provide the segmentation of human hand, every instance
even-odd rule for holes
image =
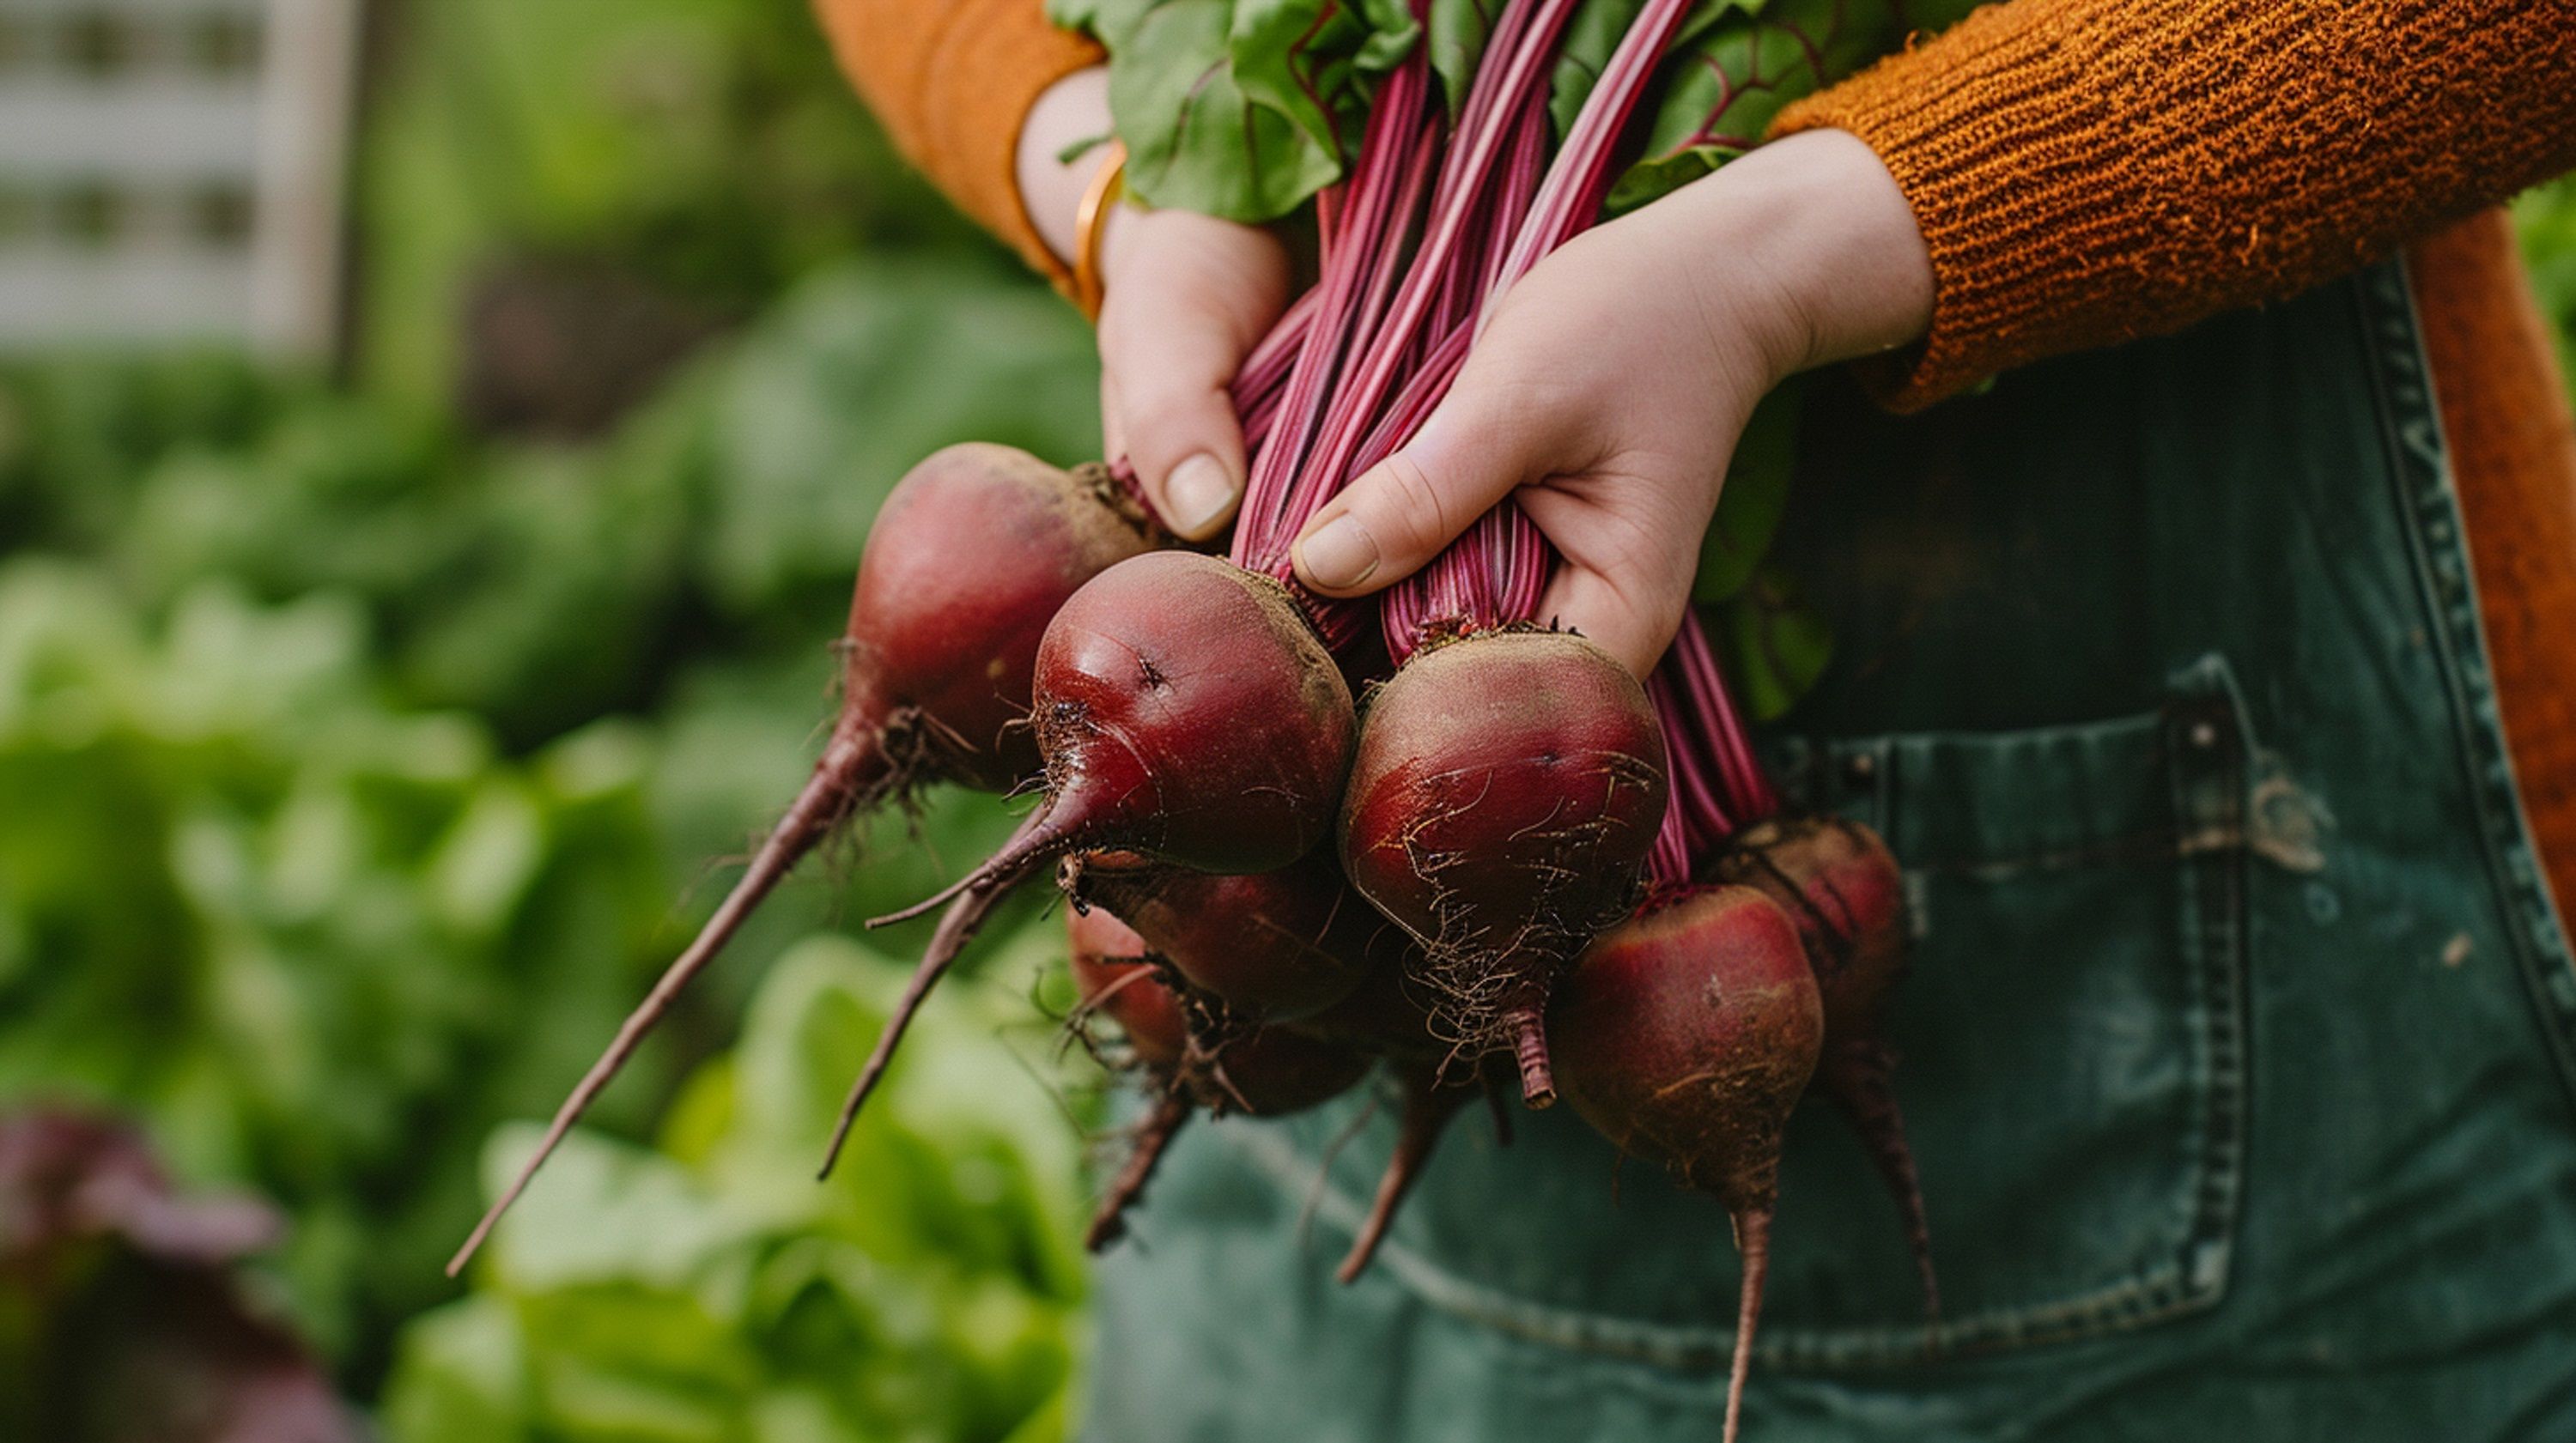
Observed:
[[[1235,516],[1247,474],[1246,448],[1228,389],[1242,363],[1285,308],[1291,276],[1287,248],[1269,231],[1193,213],[1120,206],[1107,225],[1098,262],[1103,283],[1098,329],[1105,451],[1129,459],[1158,514],[1177,535],[1194,542],[1214,536]],[[1023,126],[1018,155],[1022,202],[1057,255],[1070,261],[1079,240],[1072,232],[1081,197],[1102,161],[1095,152],[1059,161],[1063,148],[1110,131],[1105,72],[1094,68],[1068,77],[1042,96]]]
[[[1819,130],[1781,140],[1629,215],[1585,233],[1541,262],[1503,296],[1444,402],[1409,443],[1353,482],[1309,523],[1295,547],[1296,572],[1307,586],[1334,597],[1373,593],[1422,567],[1489,508],[1513,495],[1563,560],[1540,615],[1583,632],[1643,677],[1677,630],[1735,442],[1757,400],[1795,371],[1895,346],[1921,335],[1930,319],[1933,285],[1929,258],[1905,198],[1873,152],[1850,134]]]

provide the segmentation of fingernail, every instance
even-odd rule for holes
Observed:
[[[1330,589],[1346,589],[1362,585],[1377,568],[1380,560],[1377,544],[1363,524],[1348,514],[1336,517],[1303,539],[1298,548],[1298,561],[1312,583]]]
[[[1172,527],[1185,538],[1202,539],[1219,525],[1237,501],[1238,489],[1235,480],[1224,465],[1212,455],[1201,453],[1186,459],[1174,468],[1165,485]]]

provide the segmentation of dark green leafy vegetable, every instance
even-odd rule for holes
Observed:
[[[1833,638],[1830,623],[1806,601],[1793,579],[1777,567],[1764,567],[1718,611],[1711,629],[1728,676],[1735,683],[1750,721],[1765,722],[1783,715],[1816,684],[1832,654]]]
[[[1736,445],[1718,508],[1702,543],[1701,558],[1693,589],[1694,600],[1706,606],[1728,601],[1744,588],[1770,549],[1787,506],[1795,464],[1799,387],[1793,382],[1773,392],[1754,411]]]
[[[1109,48],[1113,113],[1130,150],[1129,183],[1147,202],[1253,221],[1276,220],[1343,175],[1374,87],[1427,28],[1432,65],[1454,114],[1502,0],[1434,0],[1425,26],[1415,26],[1398,0],[1053,0],[1051,16],[1098,38]],[[1650,98],[1640,161],[1612,188],[1610,211],[1630,209],[1708,172],[1755,143],[1779,109],[1904,43],[1911,34],[1936,32],[1975,6],[1974,0],[1703,0],[1687,21]],[[1569,25],[1551,84],[1549,113],[1563,134],[1643,0],[1586,0]]]
[[[1639,160],[1614,186],[1606,205],[1613,214],[1630,210],[1708,173],[1757,144],[1781,110],[1905,44],[1910,37],[1937,32],[1973,8],[1980,0],[1942,0],[1929,4],[1892,0],[1719,0],[1694,17],[1693,27],[1664,69]],[[1587,20],[1602,9],[1598,0],[1586,9]],[[1559,104],[1565,87],[1561,69]]]
[[[1410,51],[1420,31],[1401,0],[1054,0],[1049,13],[1060,24],[1092,33],[1110,49],[1111,110],[1129,150],[1127,184],[1145,202],[1253,221],[1276,220],[1340,177],[1357,145],[1371,83]],[[1470,28],[1453,22],[1442,28],[1462,59]]]

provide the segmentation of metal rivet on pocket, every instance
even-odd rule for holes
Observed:
[[[1850,756],[1845,763],[1845,774],[1848,784],[1855,786],[1867,786],[1875,775],[1876,763],[1874,753],[1862,752]]]
[[[2206,720],[2193,722],[2187,734],[2187,741],[2194,748],[2205,750],[2213,748],[2219,743],[2219,732],[2214,723]]]

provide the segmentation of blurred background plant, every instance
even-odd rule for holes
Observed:
[[[1098,447],[1086,329],[895,161],[839,78],[801,0],[421,0],[372,6],[352,170],[352,304],[342,366],[284,367],[226,347],[53,346],[0,361],[0,1106],[77,1102],[130,1118],[183,1182],[263,1194],[287,1217],[284,1241],[253,1264],[248,1296],[301,1335],[395,1440],[1058,1437],[1082,1283],[1073,1237],[1080,1128],[1026,1000],[1054,934],[1031,927],[984,951],[976,977],[1006,1008],[961,989],[831,1188],[811,1182],[825,1121],[913,935],[797,943],[930,890],[938,863],[988,851],[1010,819],[990,804],[926,808],[920,847],[859,843],[869,867],[809,867],[660,1037],[464,1285],[438,1269],[479,1207],[497,1128],[546,1114],[721,889],[723,869],[798,785],[829,703],[832,641],[874,507],[907,464],[950,440],[998,439],[1068,462]],[[0,1377],[38,1376],[74,1342],[1,1296]]]
[[[871,845],[866,868],[816,869],[760,918],[598,1110],[463,1285],[438,1270],[528,1120],[544,1116],[718,892],[722,869],[798,784],[827,710],[831,642],[874,507],[909,462],[954,439],[1002,440],[1068,462],[1097,448],[1093,368],[1079,320],[902,169],[840,82],[801,0],[379,0],[369,6],[352,164],[350,283],[341,363],[299,369],[224,348],[49,347],[0,361],[0,1108],[75,1103],[127,1118],[184,1189],[264,1195],[286,1218],[283,1242],[230,1271],[255,1326],[293,1332],[390,1439],[1056,1439],[1079,1349],[1078,1149],[1090,1115],[1029,995],[1056,952],[1053,930],[1028,913],[938,1005],[831,1186],[811,1182],[816,1144],[916,933],[854,941],[845,922],[929,891],[940,864],[983,854],[1010,820],[989,802],[937,798],[912,821],[930,846]],[[74,1304],[0,1265],[0,1378],[39,1376],[73,1347]],[[2546,306],[2576,329],[2576,185],[2557,185],[2518,207]]]

